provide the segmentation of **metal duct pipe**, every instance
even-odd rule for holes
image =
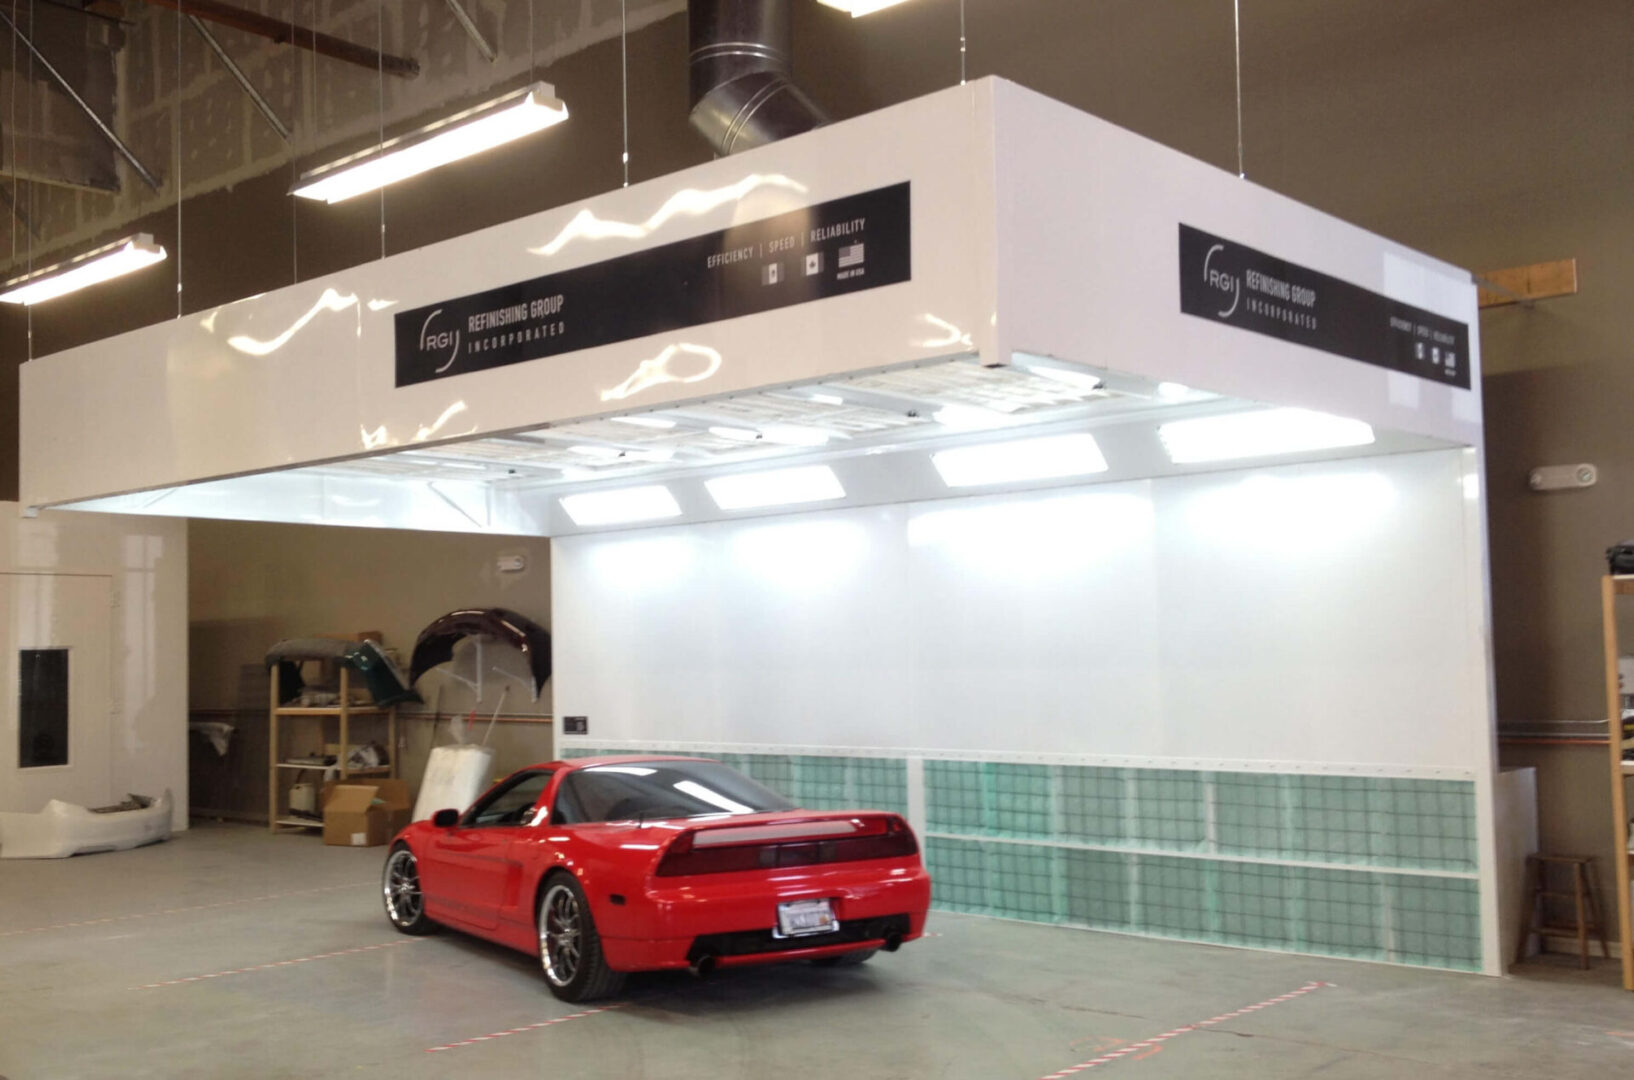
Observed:
[[[790,0],[689,0],[691,122],[722,156],[757,147],[824,125],[828,117],[793,81],[790,75],[791,33]]]

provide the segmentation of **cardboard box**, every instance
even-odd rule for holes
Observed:
[[[412,801],[407,783],[401,780],[381,778],[357,783],[332,782],[325,785],[323,796],[323,843],[336,846],[379,846],[385,844],[410,821]]]

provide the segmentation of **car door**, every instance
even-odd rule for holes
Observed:
[[[512,876],[520,872],[516,863],[508,858],[511,845],[532,826],[542,796],[551,779],[553,771],[535,769],[515,773],[478,800],[453,827],[434,833],[422,857],[422,879],[431,900],[453,917],[476,928],[491,930],[498,926],[499,910]]]

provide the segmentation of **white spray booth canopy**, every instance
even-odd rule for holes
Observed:
[[[1036,917],[1111,929],[1498,971],[1477,294],[1469,274],[1006,82],[987,79],[572,205],[31,362],[22,368],[21,492],[25,507],[554,536],[555,707],[594,725],[559,748],[681,748],[736,754],[745,766],[814,757],[902,768],[902,805],[925,834],[932,863],[1048,856],[1059,906]],[[1354,780],[1362,818],[1387,834],[1399,817],[1439,817],[1435,841],[1347,851],[1309,835],[1321,799],[1297,785],[1312,777]],[[1244,936],[1218,905],[1244,867],[1287,877],[1287,935]],[[1147,826],[1141,784],[1177,778],[1200,791],[1199,836],[1176,847]],[[1105,854],[1130,883],[1121,923],[1072,909],[1065,867]],[[1128,792],[1118,837],[1062,829],[1063,814],[1095,770],[1113,770]],[[1164,925],[1140,905],[1172,867],[1198,872],[1212,911],[1205,929]],[[1017,831],[993,816],[992,770],[1029,769],[1055,825]],[[1371,890],[1376,916],[1351,948],[1312,913],[1340,886]],[[1269,834],[1233,841],[1231,775],[1269,780]],[[953,451],[1054,436],[1030,475],[979,472],[992,460]],[[986,817],[958,826],[956,766],[987,771]],[[948,905],[1031,918],[1027,906],[995,884]],[[806,636],[782,641],[757,606],[776,602]],[[636,504],[580,498],[636,489]],[[811,567],[849,553],[827,578]]]

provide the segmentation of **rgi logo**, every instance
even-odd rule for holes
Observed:
[[[1209,287],[1230,296],[1230,304],[1217,312],[1218,318],[1228,318],[1234,313],[1241,299],[1242,283],[1240,277],[1212,267],[1211,262],[1215,255],[1223,251],[1225,245],[1216,243],[1206,253],[1203,268],[1203,279]]]
[[[420,333],[420,348],[421,352],[438,351],[445,349],[450,349],[448,360],[435,370],[436,374],[444,373],[452,366],[458,356],[460,343],[460,333],[457,328],[451,331],[431,331],[431,324],[444,309],[437,308],[427,316]]]

